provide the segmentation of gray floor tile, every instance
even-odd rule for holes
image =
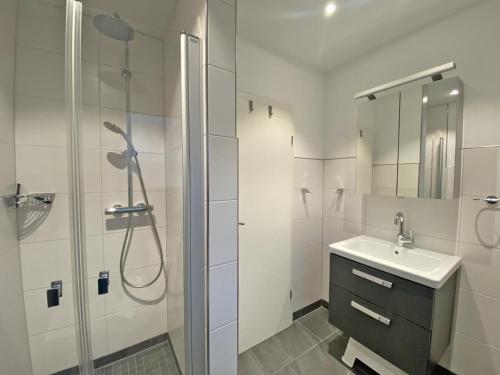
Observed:
[[[292,360],[295,359],[317,344],[320,340],[312,334],[302,325],[298,323],[294,323],[288,328],[279,333],[275,336],[285,351],[289,356]]]
[[[292,360],[286,353],[280,343],[275,336],[270,338],[250,349],[253,356],[258,364],[264,375],[272,374],[286,365]]]
[[[274,374],[275,375],[298,375],[293,369],[291,366],[287,366]]]
[[[337,331],[326,339],[320,344],[321,349],[323,350],[333,357],[339,361],[341,361],[341,358],[344,354],[348,341],[348,337],[344,335],[341,331]]]
[[[259,366],[250,351],[248,350],[238,356],[238,375],[263,375],[263,373],[260,369]]]
[[[320,308],[316,310],[299,319],[299,322],[312,332],[317,337],[322,340],[329,336],[335,332],[339,330],[328,322],[328,311],[324,308]]]
[[[95,371],[95,375],[179,375],[178,373],[173,354],[168,343],[163,343],[143,351],[122,359],[107,366],[100,368]]]
[[[291,364],[292,369],[299,375],[349,375],[351,371],[326,352],[319,346],[318,346],[306,353]]]

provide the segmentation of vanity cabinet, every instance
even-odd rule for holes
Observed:
[[[345,333],[399,368],[411,375],[429,375],[450,343],[457,276],[455,272],[440,289],[434,289],[334,254],[330,254],[330,301],[329,321]]]

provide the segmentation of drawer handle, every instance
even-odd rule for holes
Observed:
[[[391,288],[393,287],[393,283],[374,276],[358,270],[353,268],[352,273],[355,275],[362,278],[372,282],[390,289]]]
[[[391,322],[391,320],[379,314],[378,314],[354,301],[351,301],[351,306],[355,309],[376,320],[382,323],[387,326],[389,326]]]

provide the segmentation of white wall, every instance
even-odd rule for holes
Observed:
[[[293,292],[292,305],[294,312],[299,310],[321,299],[321,280],[323,221],[323,160],[294,158],[295,175],[294,192],[294,217],[292,231],[292,288]],[[303,187],[310,192],[302,192]]]
[[[294,142],[294,156],[305,158],[323,158],[323,134],[325,107],[325,74],[321,72],[303,65],[278,56],[266,50],[252,44],[238,36],[237,45],[237,91],[255,95],[278,103],[292,112],[294,120],[295,137]]]
[[[358,91],[449,61],[456,61],[458,74],[464,82],[465,95],[464,118],[464,157],[462,195],[460,201],[437,201],[353,196],[351,201],[346,193],[345,204],[351,204],[354,210],[343,210],[339,220],[325,214],[324,245],[363,232],[391,240],[396,237],[392,223],[394,213],[401,210],[408,217],[408,226],[416,231],[417,245],[451,253],[457,252],[464,260],[461,275],[460,294],[456,314],[456,325],[453,337],[453,348],[443,360],[443,364],[459,374],[500,374],[500,296],[499,292],[500,254],[498,239],[498,211],[481,211],[485,204],[471,200],[473,196],[483,196],[487,194],[499,194],[500,177],[498,173],[500,134],[498,126],[500,119],[500,77],[497,73],[500,62],[500,50],[498,46],[500,3],[494,0],[462,12],[410,35],[328,74],[327,124],[325,130],[325,155],[329,158],[341,158],[336,161],[326,161],[325,182],[329,174],[342,175],[342,168],[327,172],[331,163],[350,163],[348,158],[356,157],[356,104],[352,97]],[[328,275],[326,268],[324,275],[324,289]],[[474,227],[478,219],[478,232]],[[329,204],[325,197],[325,209]],[[493,146],[485,149],[480,146]]]
[[[17,40],[15,129],[16,135],[16,168],[18,180],[27,192],[56,192],[56,199],[45,220],[32,231],[25,231],[21,244],[21,255],[26,315],[34,374],[46,374],[77,365],[77,358],[72,295],[71,256],[69,242],[69,225],[66,126],[64,96],[64,38],[65,8],[34,0],[20,0]],[[104,209],[118,203],[127,205],[126,169],[119,169],[108,161],[108,153],[119,153],[125,149],[124,140],[101,125],[103,121],[112,121],[123,128],[125,123],[123,84],[121,76],[122,44],[97,33],[90,16],[83,17],[83,55],[82,70],[83,92],[83,156],[89,295],[93,355],[97,358],[167,332],[166,286],[164,274],[154,286],[141,290],[125,290],[120,281],[119,270],[119,257],[125,230],[124,222],[104,216]],[[150,201],[154,206],[158,228],[164,248],[166,235],[165,128],[163,90],[163,42],[136,31],[136,37],[131,43],[131,95],[133,115],[133,138],[137,148]],[[127,265],[128,277],[139,283],[150,280],[158,269],[159,260],[151,231],[145,220],[136,225]],[[64,280],[64,294],[59,307],[47,308],[45,293],[52,280]],[[110,294],[97,296],[97,273],[104,270],[110,270]],[[136,176],[134,180],[135,203],[143,202]]]
[[[17,238],[16,209],[7,207],[1,203],[0,208],[0,274],[2,278],[2,285],[0,291],[0,373],[26,375],[31,374],[31,368],[22,287],[19,247]],[[3,1],[0,16],[0,49],[2,57],[0,61],[0,154],[1,165],[0,172],[0,196],[13,195],[16,189],[14,129],[14,83],[15,61],[15,48],[17,9],[17,0]]]

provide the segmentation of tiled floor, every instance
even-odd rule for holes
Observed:
[[[95,375],[179,375],[171,348],[169,342],[165,342],[145,350],[96,370]]]
[[[238,375],[350,375],[354,374],[337,359],[343,353],[347,340],[338,329],[328,323],[328,313],[326,309],[320,308],[294,322],[292,326],[243,353],[239,355]]]

